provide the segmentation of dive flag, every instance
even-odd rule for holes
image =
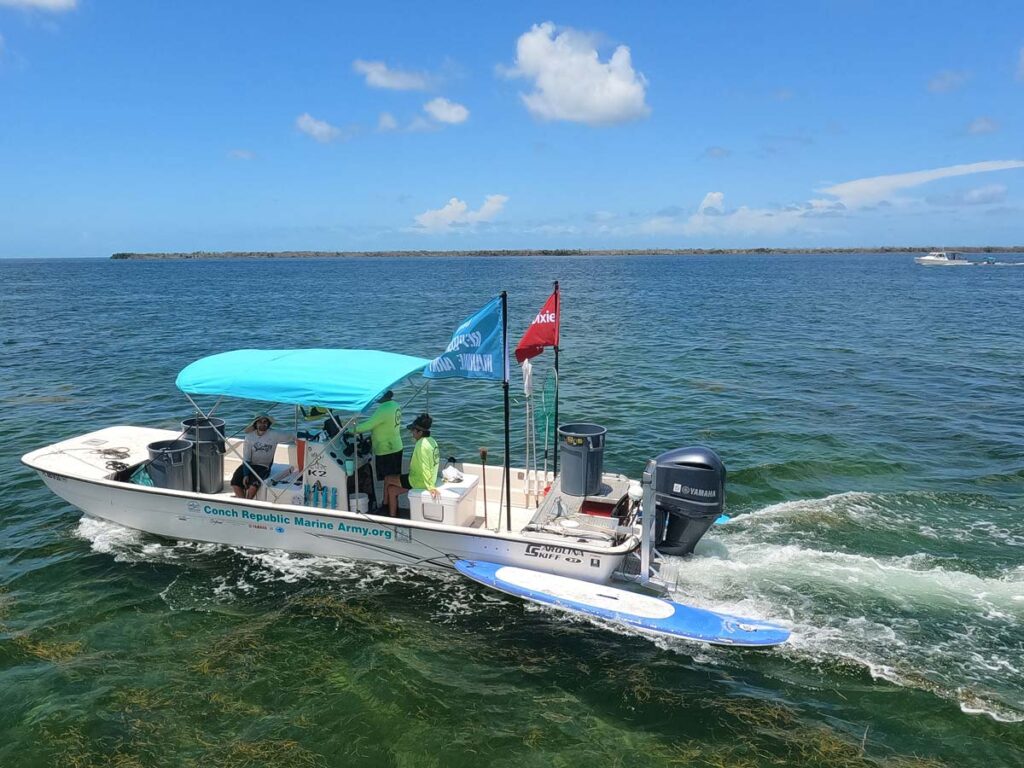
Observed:
[[[453,378],[486,379],[504,381],[507,374],[507,349],[503,335],[502,303],[499,295],[461,324],[456,330],[445,352],[433,360],[424,368],[423,375],[428,378]]]
[[[515,350],[515,357],[520,364],[525,360],[540,355],[544,347],[559,345],[559,292],[557,288],[548,299],[523,336]]]

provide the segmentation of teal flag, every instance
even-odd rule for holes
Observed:
[[[461,378],[505,381],[507,374],[507,348],[503,333],[502,303],[500,296],[495,298],[459,326],[456,330],[445,352],[433,360],[424,368],[423,375],[428,378]]]

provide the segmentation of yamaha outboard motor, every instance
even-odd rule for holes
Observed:
[[[655,549],[665,555],[689,555],[699,540],[724,510],[726,468],[717,455],[710,449],[697,446],[668,451],[654,459],[654,498],[656,514]]]

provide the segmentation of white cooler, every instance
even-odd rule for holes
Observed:
[[[437,487],[440,493],[440,500],[434,501],[428,491],[410,491],[408,495],[410,508],[410,519],[414,520],[458,526],[467,526],[472,524],[476,516],[476,494],[479,478],[475,476],[468,476],[458,483],[445,483]]]

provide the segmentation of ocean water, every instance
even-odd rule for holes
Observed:
[[[85,260],[0,261],[0,473],[0,766],[742,766],[1017,766],[1024,763],[1024,268],[920,268],[906,255],[852,256],[766,256],[285,260],[140,262]],[[563,287],[561,419],[596,421],[609,429],[605,468],[637,476],[647,458],[696,442],[715,448],[728,467],[728,524],[714,527],[693,557],[668,564],[680,601],[786,623],[794,639],[778,650],[740,651],[658,639],[516,602],[450,575],[296,555],[171,541],[86,518],[52,494],[18,460],[29,449],[117,422],[172,427],[192,412],[172,383],[179,369],[201,356],[240,347],[370,347],[428,356],[441,352],[455,326],[499,290],[508,290],[513,344],[545,299],[555,278]],[[472,461],[482,445],[502,461],[501,385],[475,382],[438,382],[406,411],[431,410],[442,452]],[[515,373],[513,462],[522,462],[524,419]],[[259,404],[231,402],[222,413],[238,428]],[[550,351],[537,362],[539,379],[550,375]]]

